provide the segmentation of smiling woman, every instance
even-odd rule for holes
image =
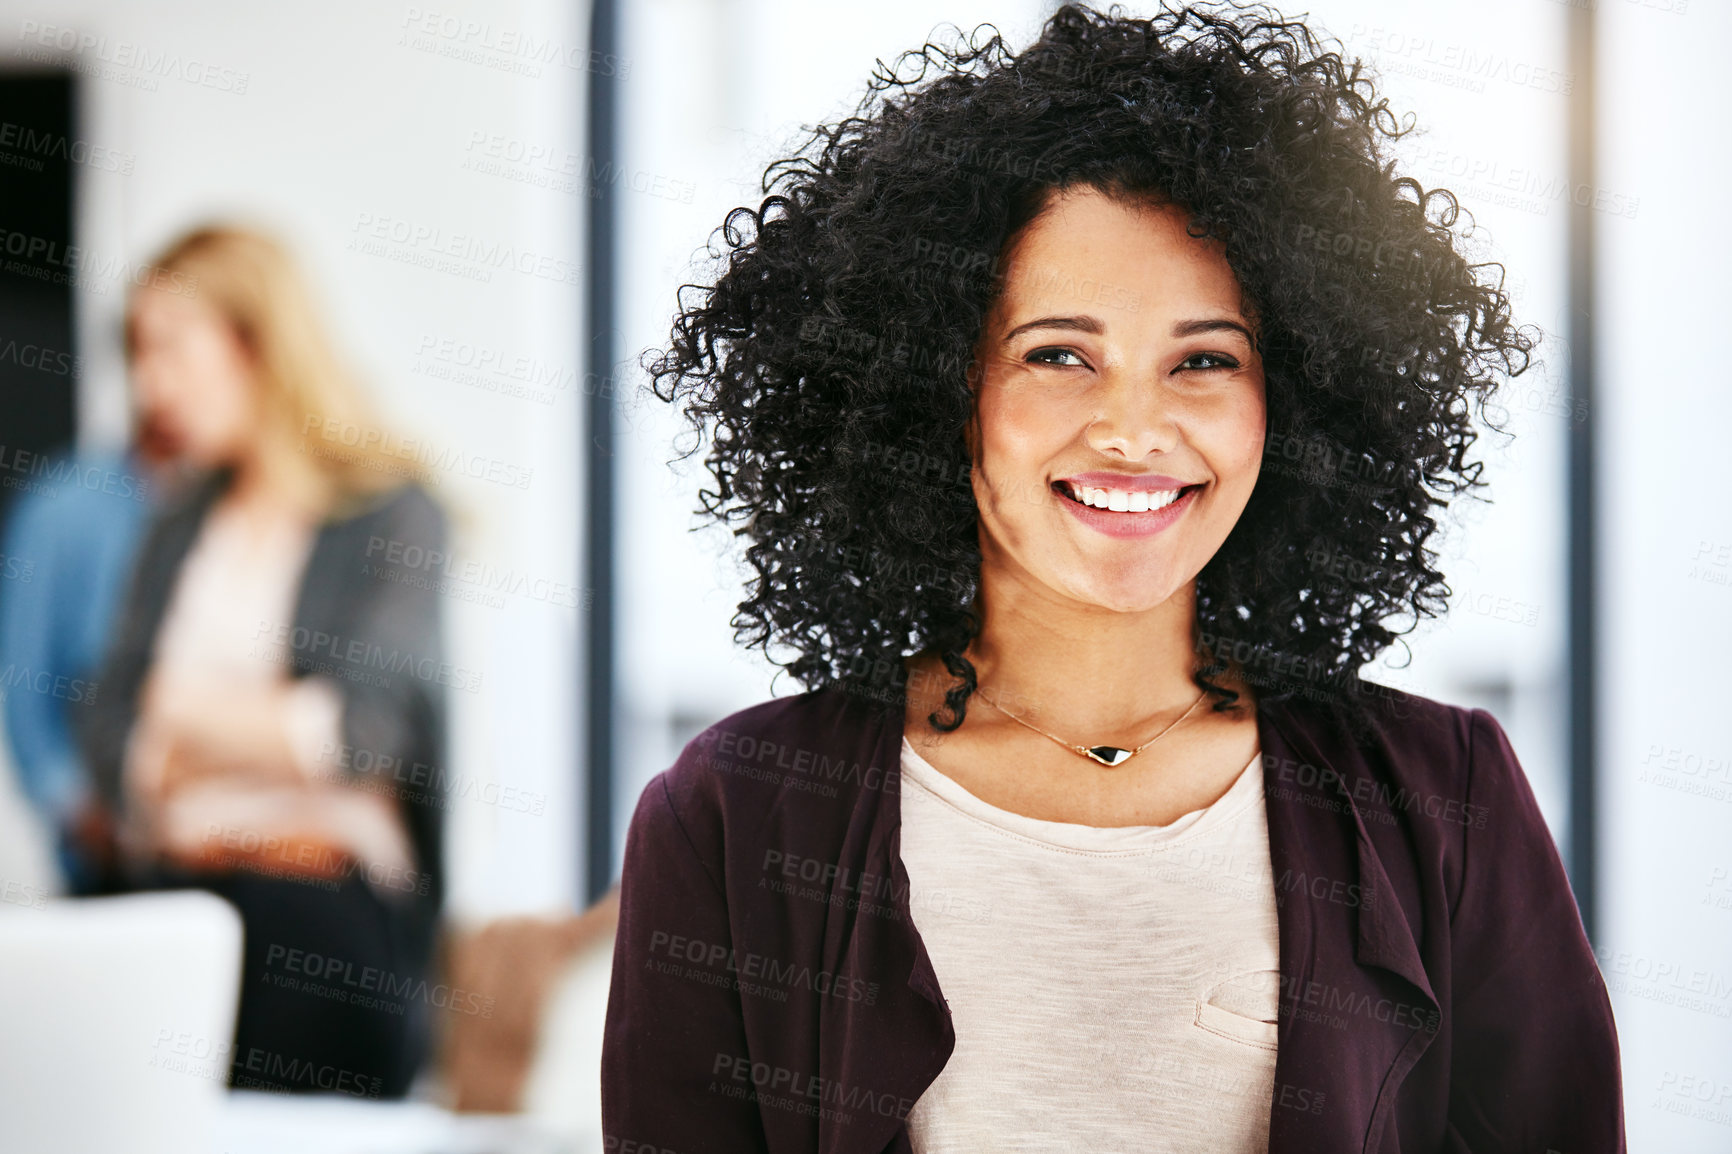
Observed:
[[[1526,366],[1531,338],[1513,325],[1495,274],[1458,254],[1454,197],[1399,176],[1386,148],[1401,130],[1368,81],[1305,28],[1256,8],[1188,8],[1141,20],[1065,5],[1020,54],[986,32],[950,48],[929,44],[876,75],[861,108],[766,173],[766,199],[727,217],[715,282],[682,302],[656,384],[710,441],[704,512],[741,525],[755,576],[734,620],[747,644],[782,647],[806,692],[742,710],[697,737],[641,797],[628,835],[602,1080],[609,1137],[671,1150],[963,1152],[1063,1148],[1238,1152],[1623,1150],[1618,1051],[1608,1000],[1549,834],[1510,744],[1491,716],[1381,689],[1358,674],[1447,591],[1427,544],[1443,505],[1479,484],[1473,405]],[[713,943],[698,959],[671,950],[673,940]]]

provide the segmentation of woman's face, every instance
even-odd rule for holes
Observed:
[[[140,289],[131,306],[132,372],[141,421],[168,453],[208,467],[233,462],[245,453],[254,439],[259,425],[259,391],[251,355],[227,319],[213,307],[197,299],[158,288]]]
[[[1151,610],[1187,586],[1222,544],[1246,505],[1258,476],[1265,435],[1265,380],[1239,286],[1217,242],[1190,237],[1182,210],[1123,204],[1089,187],[1059,193],[1012,243],[1004,289],[988,318],[975,352],[978,371],[974,425],[969,433],[985,570],[1069,602],[1123,612]]]

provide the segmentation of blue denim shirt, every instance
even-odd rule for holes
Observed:
[[[90,794],[91,784],[76,738],[74,712],[98,694],[97,674],[145,525],[154,509],[154,493],[138,462],[124,453],[107,452],[22,461],[4,474],[9,486],[17,490],[0,543],[0,687],[4,692],[5,725],[22,791],[51,826],[62,827]]]

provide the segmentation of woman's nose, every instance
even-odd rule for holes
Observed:
[[[1130,461],[1139,461],[1153,453],[1170,451],[1177,446],[1180,436],[1172,399],[1158,383],[1129,374],[1117,374],[1103,392],[1096,395],[1099,403],[1095,416],[1085,431],[1085,440],[1091,448],[1119,455]]]

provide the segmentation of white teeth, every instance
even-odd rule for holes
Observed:
[[[1092,507],[1115,511],[1141,512],[1158,510],[1172,503],[1178,497],[1180,490],[1134,491],[1079,487],[1072,485],[1071,490],[1080,502]]]

